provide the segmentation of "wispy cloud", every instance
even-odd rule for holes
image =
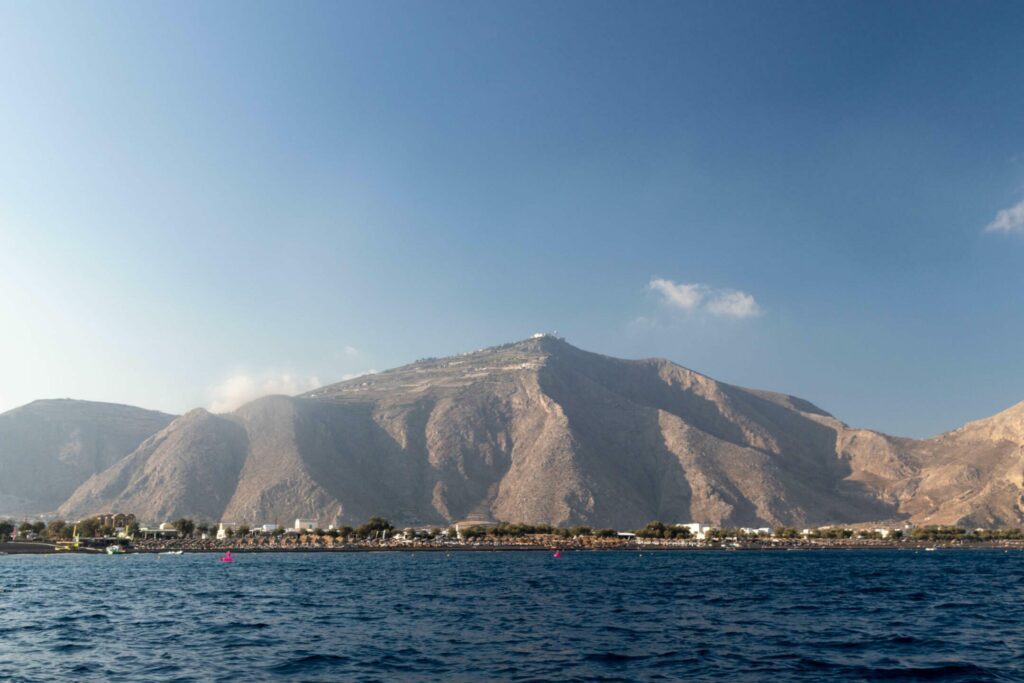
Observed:
[[[688,311],[695,310],[702,302],[706,296],[708,289],[705,285],[697,284],[678,284],[670,280],[657,278],[650,281],[649,288],[659,293],[667,304],[673,307]]]
[[[341,380],[345,381],[369,375],[376,374],[378,370],[370,369],[365,371],[353,373],[349,373],[342,375]]]
[[[737,318],[743,318],[755,316],[760,313],[760,308],[752,295],[741,291],[731,290],[722,290],[713,294],[706,304],[707,310],[714,315]]]
[[[999,211],[994,220],[985,227],[984,232],[988,233],[997,232],[1009,233],[1014,232],[1019,232],[1024,233],[1024,199],[1021,202],[1011,207]]]
[[[289,374],[279,374],[266,373],[259,375],[237,374],[210,388],[209,393],[210,398],[209,409],[214,413],[229,412],[250,401],[264,396],[278,394],[293,395],[319,388],[322,382],[316,377],[300,377]]]
[[[729,289],[719,289],[700,283],[677,283],[668,279],[654,278],[648,284],[649,289],[658,293],[667,306],[688,312],[701,311],[713,316],[740,319],[759,315],[761,310],[754,297],[750,294],[742,291]]]

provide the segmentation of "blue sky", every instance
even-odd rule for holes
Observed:
[[[197,405],[223,408],[262,391],[296,391],[354,374],[557,330],[576,346],[622,357],[663,356],[724,381],[798,394],[855,425],[915,436],[934,434],[1024,400],[1024,93],[1024,4],[987,2],[619,3],[17,3],[0,1],[0,377],[0,410],[45,396],[120,401],[179,413]]]

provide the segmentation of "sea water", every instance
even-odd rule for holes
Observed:
[[[558,560],[546,552],[399,552],[236,555],[235,564],[221,564],[216,554],[96,556],[0,556],[0,681],[88,680],[134,681],[283,680],[320,681],[464,680],[729,680],[740,681],[903,680],[1024,681],[1024,552],[982,551],[854,551],[565,552]]]

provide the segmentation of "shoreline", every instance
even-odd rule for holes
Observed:
[[[256,547],[234,544],[187,548],[168,544],[162,547],[138,546],[127,548],[120,554],[157,555],[180,551],[184,554],[219,554],[229,551],[234,554],[357,553],[411,552],[415,553],[544,552],[650,552],[654,553],[677,552],[773,552],[800,551],[854,551],[875,550],[920,552],[933,550],[956,551],[987,550],[1024,551],[1024,543],[979,542],[956,544],[902,543],[884,543],[746,544],[740,545],[718,544],[626,544],[595,546],[582,546],[566,544],[489,544],[471,545],[465,544],[439,545],[343,545],[332,547]],[[58,550],[52,544],[29,542],[7,542],[0,545],[0,555],[107,555],[103,547],[72,550]]]

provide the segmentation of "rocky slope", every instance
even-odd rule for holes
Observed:
[[[123,405],[63,399],[37,401],[0,415],[0,514],[34,514],[52,510],[62,503],[89,477],[108,468],[133,451],[148,437],[168,425],[175,416]]]
[[[635,528],[653,519],[735,525],[850,523],[906,519],[922,523],[1020,524],[1024,476],[1024,405],[930,440],[910,440],[850,427],[809,403],[794,397],[728,385],[664,360],[622,360],[583,351],[553,337],[542,337],[444,359],[428,359],[397,369],[336,384],[298,397],[266,397],[220,417],[198,410],[176,420],[129,455],[85,483],[59,510],[70,517],[114,509],[131,511],[154,523],[182,514],[247,523],[289,523],[297,517],[317,519],[320,524],[361,522],[373,514],[405,524],[444,524],[466,518]]]
[[[1009,409],[989,418],[969,423],[962,428],[925,441],[909,442],[906,449],[913,457],[915,465],[913,475],[900,483],[900,510],[921,524],[958,523],[984,527],[1020,525],[1024,520],[1024,419],[1024,402]]]
[[[199,408],[179,418],[144,442],[132,453],[86,481],[61,507],[60,514],[83,510],[89,512],[134,511],[146,520],[172,520],[185,515],[218,520],[227,503],[247,455],[248,439],[244,427],[234,419],[213,415]]]

